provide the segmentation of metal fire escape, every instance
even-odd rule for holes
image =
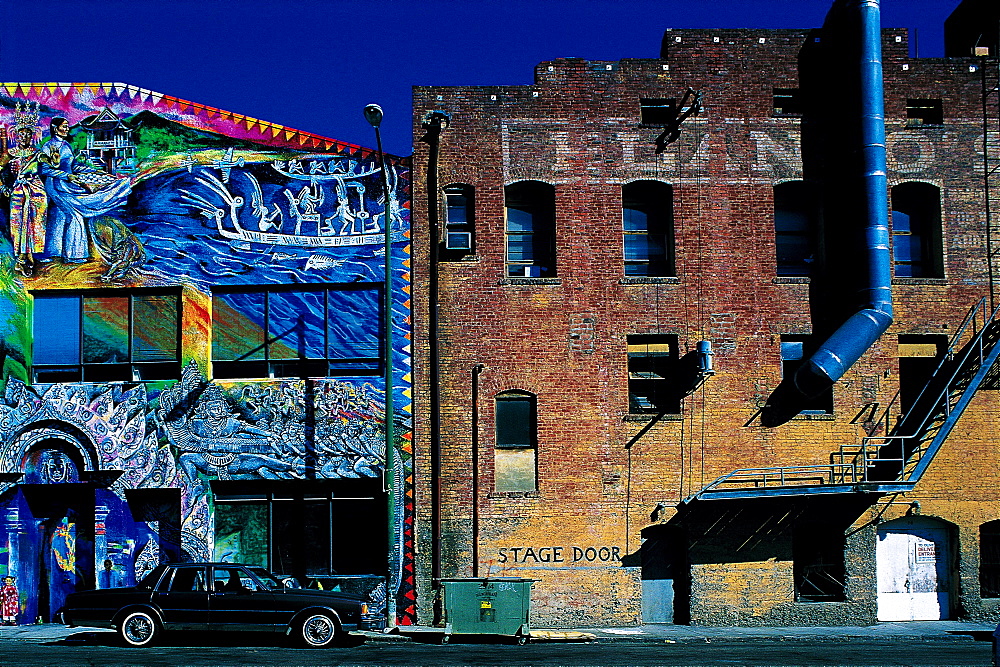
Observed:
[[[965,320],[950,342],[946,353],[922,391],[905,414],[896,412],[899,399],[898,392],[881,417],[859,444],[846,445],[831,454],[828,464],[739,469],[718,478],[684,501],[739,498],[808,495],[827,493],[862,493],[885,494],[909,491],[917,484],[979,388],[996,385],[1000,371],[996,363],[1000,353],[1000,323],[997,319],[998,309],[990,309],[984,297],[970,311]]]

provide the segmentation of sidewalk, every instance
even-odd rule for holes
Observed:
[[[616,628],[561,628],[553,631],[550,638],[543,637],[544,632],[533,633],[532,642],[559,641],[587,641],[589,637],[580,637],[576,634],[593,635],[593,640],[602,643],[703,643],[717,641],[737,642],[772,641],[820,641],[843,642],[855,640],[916,641],[991,641],[995,625],[956,621],[922,621],[910,622],[881,623],[871,626],[825,627],[709,627],[670,625],[650,625]],[[41,624],[0,628],[0,640],[39,642],[59,641],[76,633],[87,632],[110,633],[114,631],[83,627],[69,628],[60,624]],[[415,641],[429,643],[436,643],[443,634],[443,629],[424,626],[399,626],[399,632],[386,634],[370,632],[356,633],[364,636],[367,642],[398,642]]]

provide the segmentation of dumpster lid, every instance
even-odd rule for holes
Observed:
[[[442,578],[438,581],[536,581],[535,579],[531,579],[520,577],[456,577],[454,578]]]

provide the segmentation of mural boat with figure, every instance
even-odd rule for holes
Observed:
[[[223,237],[237,243],[253,243],[271,245],[307,247],[323,247],[328,248],[339,247],[373,245],[379,246],[385,243],[384,233],[371,234],[319,235],[292,234],[277,232],[262,232],[245,229],[237,222],[233,221],[234,228],[230,229],[225,226],[221,217],[216,217],[217,232]],[[391,242],[406,241],[405,234],[400,230],[391,231]]]

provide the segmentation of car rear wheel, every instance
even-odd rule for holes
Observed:
[[[134,611],[125,616],[119,627],[119,634],[125,644],[134,647],[143,647],[150,646],[156,638],[159,632],[158,621],[148,611]]]
[[[337,639],[337,623],[328,614],[316,613],[305,617],[300,626],[300,638],[305,646],[313,648],[322,648],[330,646]]]

